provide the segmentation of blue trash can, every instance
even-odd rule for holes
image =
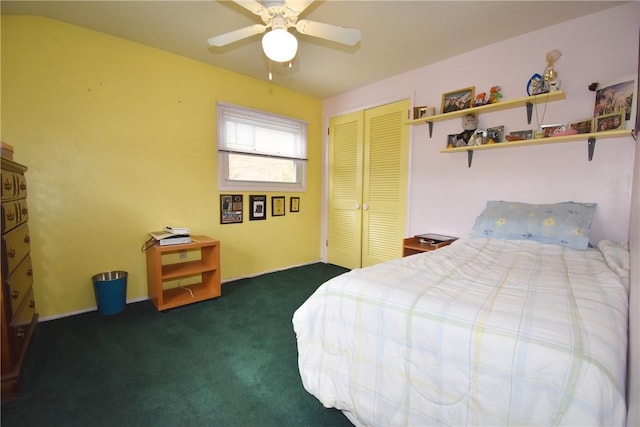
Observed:
[[[126,303],[127,272],[123,271],[111,271],[97,274],[92,277],[94,289],[98,310],[102,315],[111,315],[119,313],[124,310]]]

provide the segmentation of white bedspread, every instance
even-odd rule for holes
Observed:
[[[297,336],[300,374],[305,388],[327,407],[339,408],[354,424],[371,426],[482,425],[623,425],[625,421],[625,385],[627,334],[627,290],[623,280],[609,266],[599,249],[580,251],[535,242],[482,239],[461,239],[448,247],[345,273],[323,284],[294,314],[293,325]],[[625,247],[604,244],[609,262],[623,263],[629,257]]]

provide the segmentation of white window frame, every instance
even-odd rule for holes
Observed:
[[[218,163],[219,189],[225,191],[252,191],[256,190],[269,191],[281,191],[300,192],[306,190],[307,123],[303,121],[231,104],[219,102],[217,105]],[[274,158],[289,159],[295,162],[297,175],[296,182],[291,183],[258,181],[234,180],[229,179],[229,154],[243,154]],[[281,153],[275,150],[258,150],[254,147],[238,146],[226,138],[227,122],[239,123],[246,125],[287,132],[291,132],[295,139],[295,153]]]

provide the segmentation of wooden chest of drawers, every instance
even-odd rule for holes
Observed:
[[[30,238],[28,225],[27,186],[25,175],[26,167],[2,157],[1,161],[2,169],[2,213],[1,219],[2,245],[1,271],[2,275],[2,292],[0,292],[1,328],[1,351],[2,399],[9,399],[17,396],[19,388],[20,376],[29,344],[37,323],[37,316],[33,291],[33,276],[30,252]]]

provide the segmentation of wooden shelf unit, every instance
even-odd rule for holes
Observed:
[[[166,310],[184,305],[221,296],[220,249],[220,241],[206,236],[194,235],[191,243],[162,246],[157,242],[146,251],[148,291],[149,298],[159,311]],[[163,256],[172,256],[179,259],[182,253],[191,253],[195,251],[200,251],[199,260],[193,260],[164,263]],[[191,278],[200,275],[200,282],[165,289],[165,282]]]

